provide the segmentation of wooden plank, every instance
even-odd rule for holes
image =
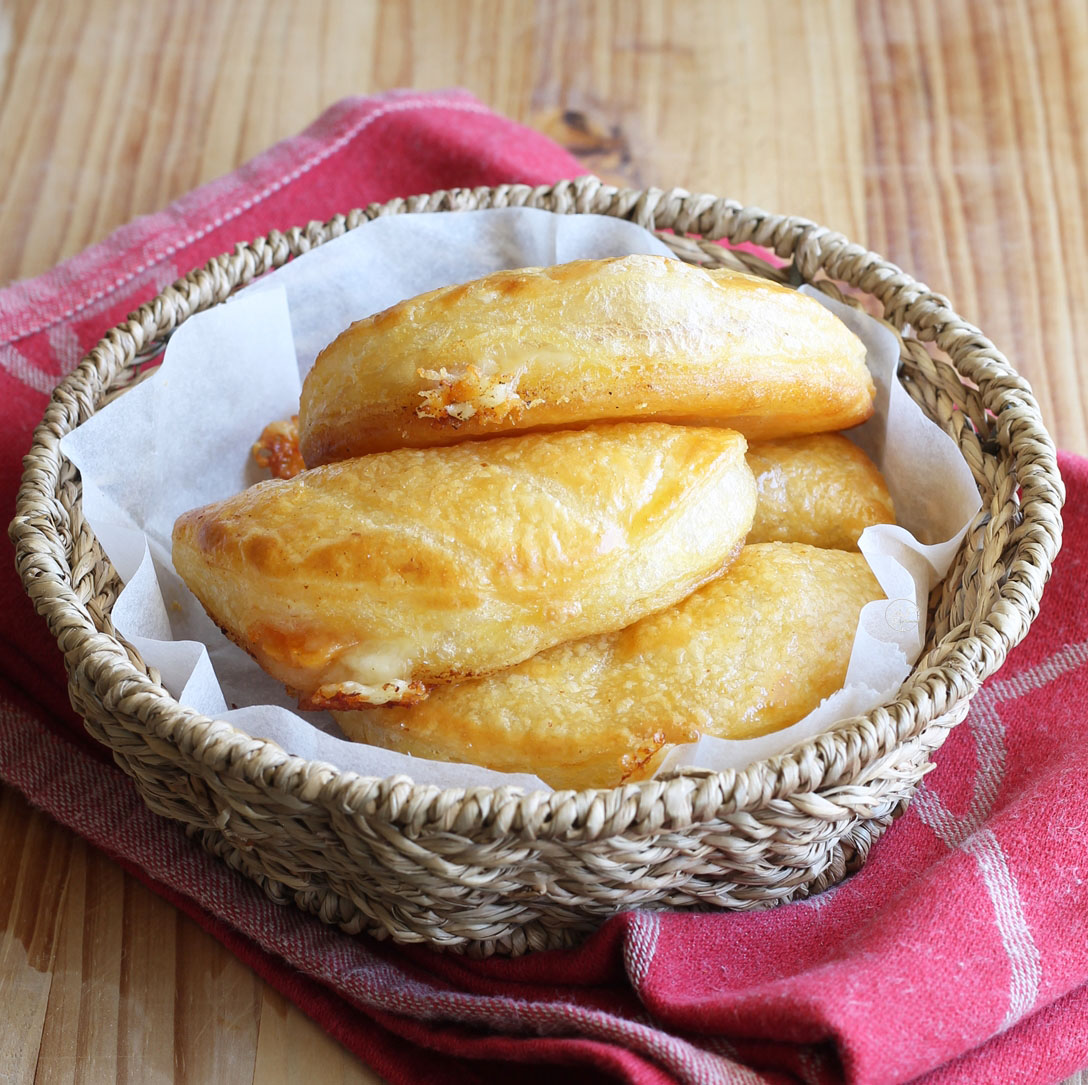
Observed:
[[[1014,0],[983,4],[962,0],[946,3],[858,4],[864,97],[872,104],[866,119],[867,243],[947,297],[964,317],[980,326],[1034,387],[1057,443],[1075,451],[1088,452],[1088,409],[1076,371],[1088,332],[1081,299],[1086,298],[1085,206],[1088,69],[1083,56],[1088,20],[1083,4],[1038,5]]]
[[[0,789],[0,988],[5,1009],[0,1016],[0,1080],[16,1082],[32,1081],[43,1034],[53,974],[54,902],[58,882],[66,866],[67,841],[59,848],[49,847],[46,819],[32,813],[22,799],[7,789]]]
[[[123,890],[123,935],[119,992],[118,1047],[118,1082],[122,1085],[140,1085],[148,1081],[169,1081],[173,1079],[177,1042],[175,1018],[177,959],[176,955],[178,914],[172,905],[148,891],[133,878],[125,876]]]
[[[291,1085],[296,1082],[313,1080],[332,1085],[380,1085],[384,1080],[323,1033],[319,1026],[274,990],[264,988],[253,1080],[255,1085]]]
[[[174,1007],[175,1048],[175,1081],[180,1085],[200,1085],[205,1082],[249,1080],[253,1077],[263,984],[251,971],[190,921],[179,915],[175,927],[176,995]]]
[[[37,1085],[70,1081],[83,1083],[117,1079],[118,1015],[122,944],[121,902],[123,871],[75,837],[69,851],[65,874],[59,885],[51,988],[35,1078]]]

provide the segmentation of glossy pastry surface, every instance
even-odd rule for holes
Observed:
[[[834,549],[856,550],[861,532],[870,525],[895,522],[894,506],[883,477],[865,453],[839,434],[821,434],[784,440],[751,442],[746,458],[756,478],[758,494],[756,517],[746,542],[796,542]]]
[[[860,612],[865,603],[884,596],[861,555],[797,544],[771,543],[746,546],[732,568],[679,604],[619,631],[562,644],[499,674],[443,688],[418,705],[335,714],[343,729],[352,738],[438,760],[467,761],[506,771],[532,771],[556,788],[606,787],[649,776],[671,746],[694,741],[700,732],[726,738],[750,738],[777,730],[799,720],[843,684]]]
[[[352,325],[321,353],[303,384],[300,412],[301,453],[309,466],[396,447],[427,447],[512,431],[556,429],[598,421],[645,419],[732,427],[754,440],[846,428],[866,419],[872,411],[873,388],[861,342],[845,325],[811,298],[762,279],[725,270],[709,271],[662,257],[630,256],[497,273],[471,283],[441,289],[406,301]]]
[[[302,473],[287,481],[268,480],[224,501],[181,515],[174,528],[174,564],[215,622],[272,674],[299,693],[306,708],[417,700],[431,686],[508,667],[562,641],[623,627],[684,597],[731,561],[751,524],[755,505],[755,482],[744,460],[745,440],[733,431],[650,424],[625,424],[422,450],[405,449],[342,462]]]
[[[857,550],[859,537],[867,526],[895,522],[894,504],[881,473],[863,451],[840,434],[818,434],[803,437],[750,443],[745,457],[756,478],[758,499],[754,521],[746,542],[799,542],[832,549]],[[269,424],[253,447],[253,457],[258,466],[279,478],[290,478],[304,469],[298,447],[297,416]]]

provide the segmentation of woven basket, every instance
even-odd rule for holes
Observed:
[[[540,188],[521,186],[445,191],[376,206],[241,245],[187,275],[112,329],[56,390],[29,454],[11,533],[23,582],[66,657],[72,703],[157,813],[182,822],[201,842],[269,892],[346,929],[484,954],[566,945],[618,910],[636,907],[749,909],[806,896],[836,882],[863,862],[873,842],[905,805],[948,732],[966,713],[970,696],[1028,630],[1060,542],[1063,490],[1053,447],[1030,389],[986,338],[952,312],[947,301],[878,256],[807,220],[774,215],[711,196],[672,192],[617,190],[591,178]],[[82,516],[80,479],[58,450],[58,440],[129,384],[174,328],[257,276],[380,215],[513,206],[628,218],[654,231],[683,259],[707,265],[737,264],[792,284],[808,281],[841,298],[836,282],[877,301],[902,343],[901,381],[924,412],[955,439],[977,482],[983,505],[931,606],[925,654],[893,702],[743,771],[682,771],[670,777],[603,790],[525,794],[510,788],[439,789],[404,778],[371,779],[302,759],[181,706],[113,629],[110,614],[121,583]],[[714,243],[719,238],[771,248],[787,264],[780,270]]]

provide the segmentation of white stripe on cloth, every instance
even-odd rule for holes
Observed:
[[[658,943],[660,928],[658,917],[652,912],[640,912],[633,916],[624,948],[624,957],[625,969],[632,984],[636,990],[640,990],[646,981]]]
[[[1088,663],[1088,641],[1065,645],[1039,664],[1013,677],[989,682],[973,699],[968,724],[975,741],[977,765],[970,802],[965,815],[954,815],[925,781],[918,789],[911,806],[949,849],[961,849],[975,860],[994,909],[995,920],[1010,967],[1009,1002],[998,1033],[1012,1026],[1034,1006],[1042,978],[1042,960],[1024,911],[1020,890],[997,836],[987,826],[1005,775],[1006,761],[1005,729],[997,706],[1041,688]]]
[[[27,386],[49,395],[62,378],[76,367],[85,353],[71,324],[56,323],[48,327],[47,336],[50,352],[46,359],[36,362],[12,343],[0,344],[0,367]],[[131,287],[133,291],[148,291],[156,294],[179,277],[174,264],[165,264],[134,278]],[[112,295],[85,307],[84,318],[89,319],[108,310],[115,301]]]
[[[1017,883],[1008,866],[1005,855],[994,833],[989,828],[983,828],[963,843],[963,850],[975,858],[992,902],[998,927],[1011,969],[1009,1004],[998,1032],[1003,1031],[1013,1025],[1031,1009],[1037,996],[1041,979],[1041,958],[1025,916]]]
[[[0,345],[0,367],[11,376],[25,385],[46,395],[50,394],[60,379],[60,375],[45,371],[11,344]]]

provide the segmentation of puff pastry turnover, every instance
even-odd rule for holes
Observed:
[[[303,385],[300,410],[301,451],[308,466],[397,447],[427,447],[514,430],[544,430],[602,421],[646,419],[732,427],[752,438],[774,438],[847,428],[870,416],[874,391],[860,340],[815,300],[765,280],[726,270],[709,271],[662,257],[629,256],[496,273],[479,280],[426,293],[352,325],[320,354]]]
[[[649,776],[671,746],[694,741],[700,733],[729,738],[748,738],[778,730],[802,718],[843,683],[861,608],[883,594],[861,555],[794,544],[774,543],[746,546],[730,570],[679,604],[622,630],[560,645],[500,674],[443,688],[418,705],[334,713],[342,728],[351,738],[438,760],[468,761],[504,771],[532,771],[556,788],[606,787]]]
[[[756,478],[758,498],[754,521],[746,541],[752,543],[776,541],[797,542],[834,549],[855,550],[864,528],[879,523],[895,523],[894,506],[883,477],[869,458],[854,444],[838,434],[818,434],[805,437],[750,443],[746,459]],[[256,464],[278,478],[290,478],[304,469],[298,447],[297,415],[292,419],[269,423],[252,449]]]
[[[745,440],[731,431],[650,423],[609,426],[480,442],[440,449],[391,451],[303,472],[288,481],[266,481],[226,500],[186,513],[176,521],[173,539],[174,566],[214,620],[268,671],[300,694],[303,707],[341,707],[418,699],[430,686],[509,667],[558,642],[618,628],[678,601],[731,562],[755,513],[755,482],[745,462]]]
[[[747,542],[798,542],[832,549],[857,550],[861,532],[870,525],[895,522],[894,506],[883,477],[865,453],[839,434],[823,434],[785,440],[751,442],[746,459],[756,478],[758,494],[757,511]]]

